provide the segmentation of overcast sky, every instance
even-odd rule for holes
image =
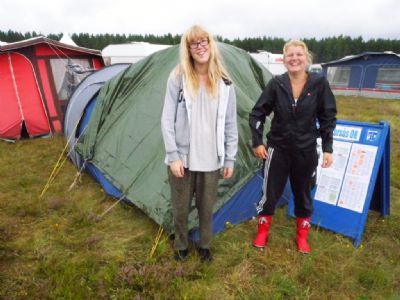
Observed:
[[[0,7],[0,30],[4,31],[11,30],[20,32],[35,31],[45,34],[66,32],[71,33],[103,33],[148,34],[163,35],[168,33],[180,34],[193,24],[203,25],[213,33],[229,39],[251,37],[281,37],[285,39],[296,38],[320,38],[342,35],[354,37],[362,36],[366,40],[374,38],[400,39],[400,0],[274,0],[204,0],[200,1],[180,0],[54,0],[3,0]]]

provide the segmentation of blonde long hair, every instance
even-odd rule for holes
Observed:
[[[208,94],[214,98],[217,98],[218,94],[218,83],[221,78],[230,81],[231,80],[226,70],[221,61],[220,54],[213,36],[206,30],[202,27],[198,25],[194,25],[187,30],[182,36],[180,46],[180,65],[177,66],[177,73],[184,75],[187,82],[188,90],[192,97],[196,96],[199,90],[200,85],[199,83],[199,79],[194,67],[194,61],[190,53],[189,45],[192,43],[202,39],[208,39],[209,43],[208,46],[210,51],[210,55],[208,67],[208,81],[207,90]]]

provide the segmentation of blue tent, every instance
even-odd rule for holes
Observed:
[[[365,52],[358,55],[347,56],[341,59],[321,64],[323,69],[323,73],[327,78],[333,91],[337,95],[373,97],[376,98],[400,99],[400,56],[391,52]]]

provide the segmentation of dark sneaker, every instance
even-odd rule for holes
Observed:
[[[211,262],[212,260],[212,258],[211,253],[209,249],[199,248],[198,249],[198,253],[201,261],[204,262]]]
[[[183,249],[185,250],[179,250],[175,251],[174,255],[174,259],[177,261],[182,261],[186,260],[189,252],[188,249]]]

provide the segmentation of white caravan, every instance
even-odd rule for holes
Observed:
[[[279,75],[284,73],[287,71],[283,63],[283,54],[275,54],[265,51],[260,51],[257,53],[250,53],[250,55],[263,65],[274,75]]]

